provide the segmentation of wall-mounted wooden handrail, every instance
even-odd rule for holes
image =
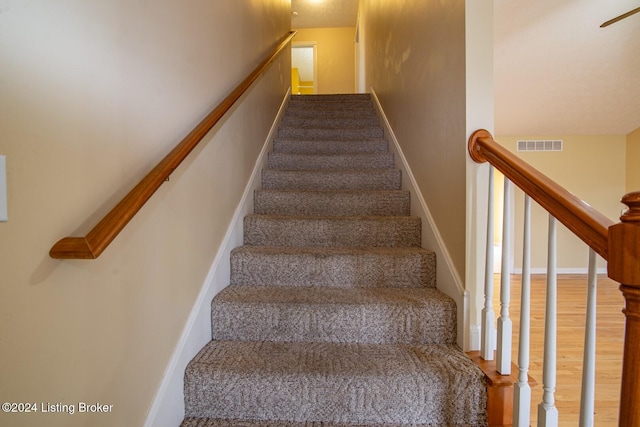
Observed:
[[[487,130],[477,130],[470,137],[468,147],[469,153],[473,160],[479,163],[488,162],[501,172],[583,241],[605,259],[608,259],[608,228],[615,223],[595,209],[525,162],[496,142]]]
[[[269,66],[297,33],[293,30],[283,38],[269,55],[217,106],[163,159],[84,237],[66,237],[57,242],[50,250],[51,258],[68,259],[94,259],[98,257],[169,176],[252,84]]]

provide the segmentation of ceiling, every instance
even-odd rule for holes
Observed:
[[[343,27],[355,27],[357,22],[358,4],[359,0],[291,0],[292,17],[291,20],[293,29],[308,28]]]
[[[495,133],[502,135],[568,135],[627,134],[640,127],[640,14],[634,15],[605,28],[598,27],[604,22],[639,6],[640,0],[618,0],[614,1],[594,0],[494,0],[494,78],[495,100]]]
[[[640,127],[640,13],[605,28],[599,28],[601,23],[640,6],[640,0],[494,0],[494,77],[495,133],[501,135],[596,135],[601,134],[624,135]],[[292,10],[299,14],[292,17],[292,28],[334,27],[356,26],[358,0],[292,0]]]

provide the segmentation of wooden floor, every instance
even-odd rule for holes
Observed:
[[[584,330],[586,307],[586,276],[576,275],[560,275],[558,279],[558,296],[557,383],[555,395],[556,405],[559,410],[559,426],[577,426],[579,421],[582,367],[584,340]],[[599,427],[610,426],[617,426],[624,325],[624,316],[621,311],[625,303],[616,283],[601,275],[598,279],[597,311],[595,419],[594,425]],[[542,399],[542,380],[546,275],[534,275],[531,281],[531,335],[530,374],[538,383],[532,390],[531,426],[535,426],[537,422],[537,408]],[[520,276],[512,275],[510,315],[513,321],[514,341],[512,360],[517,363],[518,334],[520,305]],[[499,275],[496,275],[494,297],[494,310],[498,317],[500,312],[499,295]]]

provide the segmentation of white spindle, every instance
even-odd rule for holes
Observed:
[[[595,338],[596,330],[596,298],[597,288],[596,265],[596,255],[594,250],[590,248],[589,257],[587,308],[586,315],[584,352],[582,382],[580,420],[579,427],[592,427],[594,424],[594,405],[595,383],[595,372],[596,342]]]
[[[550,427],[558,425],[558,413],[555,403],[554,395],[556,383],[556,361],[557,327],[556,329],[557,303],[556,232],[556,220],[549,214],[548,248],[547,279],[545,321],[544,349],[543,372],[543,396],[542,401],[538,406],[538,427]]]
[[[530,427],[531,389],[528,382],[529,359],[530,347],[530,211],[530,197],[525,194],[524,219],[523,250],[522,272],[521,285],[521,299],[520,316],[519,339],[518,360],[519,372],[518,381],[514,386],[514,396],[513,423],[514,427]]]
[[[484,306],[482,310],[481,337],[481,355],[484,360],[493,360],[494,356],[494,348],[493,341],[495,314],[493,308],[493,260],[494,232],[494,169],[491,165],[489,168],[489,187],[488,200],[487,223],[486,252],[485,279],[485,283],[484,296],[485,294]]]
[[[504,182],[504,198],[503,221],[501,275],[500,298],[501,307],[500,316],[497,323],[497,335],[498,339],[496,361],[496,370],[503,375],[511,375],[512,328],[512,322],[509,316],[510,292],[510,274],[511,276],[509,257],[511,253],[512,227],[513,218],[510,207],[511,203],[511,181],[505,177]]]

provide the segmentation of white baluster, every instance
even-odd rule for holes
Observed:
[[[590,248],[589,256],[587,308],[586,315],[584,352],[582,382],[580,420],[579,427],[592,427],[594,424],[594,405],[595,383],[596,333],[596,299],[597,287],[596,264],[596,255],[594,250]]]
[[[495,314],[493,308],[493,264],[494,226],[494,168],[490,165],[489,172],[489,186],[488,201],[487,224],[486,251],[485,280],[485,287],[484,291],[485,297],[482,313],[481,333],[482,337],[481,348],[481,355],[484,360],[494,360],[494,348],[493,341]]]
[[[530,197],[525,194],[524,221],[523,250],[522,272],[521,285],[521,297],[520,318],[518,359],[519,372],[518,381],[514,386],[514,390],[513,427],[530,427],[531,389],[528,382],[529,359],[530,347],[530,214],[531,210],[530,205]]]
[[[557,330],[556,326],[557,306],[556,247],[556,220],[549,214],[548,249],[547,278],[544,347],[543,374],[543,397],[542,401],[538,406],[538,427],[550,427],[558,425],[558,413],[555,403],[554,395],[556,383],[556,364]]]
[[[511,253],[512,227],[513,219],[510,207],[511,205],[511,181],[505,177],[504,182],[504,198],[503,221],[502,246],[501,282],[500,295],[500,299],[501,307],[500,316],[497,323],[497,333],[498,339],[496,361],[496,370],[502,375],[511,375],[512,328],[512,322],[509,316],[510,292],[510,282],[511,268],[509,260]]]

